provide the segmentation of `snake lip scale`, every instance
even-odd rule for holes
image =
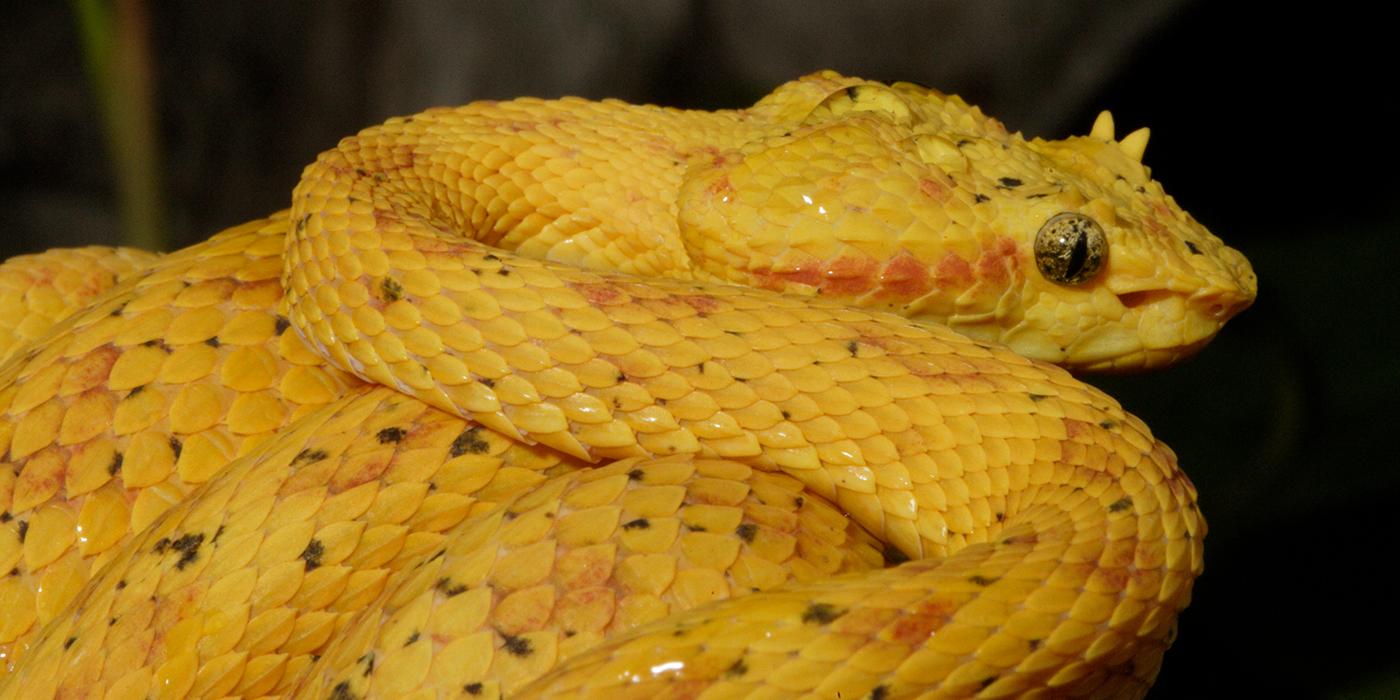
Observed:
[[[1161,368],[1198,352],[1257,292],[1251,265],[1178,206],[1142,163],[1148,130],[1118,136],[1106,111],[1086,136],[1028,140],[956,97],[909,83],[877,83],[824,70],[784,84],[747,109],[702,112],[571,98],[481,102],[393,119],[344,139],[306,168],[287,209],[166,255],[98,247],[19,256],[0,268],[0,613],[0,698],[333,698],[1142,697],[1156,677],[1202,565],[1205,522],[1175,455],[1117,402],[1069,374]]]

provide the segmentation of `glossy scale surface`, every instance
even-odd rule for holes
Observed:
[[[931,321],[1004,341],[1076,367],[1123,368],[1160,364],[1193,352],[1255,293],[1249,264],[1178,210],[1138,163],[1146,133],[1114,142],[1111,123],[1078,140],[1028,143],[954,98],[905,84],[886,86],[824,72],[783,86],[748,111],[699,113],[577,100],[482,103],[395,120],[347,139],[308,168],[290,210],[158,259],[55,326],[0,368],[0,432],[8,468],[0,470],[1,641],[11,675],[0,679],[0,697],[411,697],[542,696],[781,697],[1139,696],[1152,683],[1200,565],[1205,525],[1174,455],[1113,400],[1058,369]],[[1041,223],[1066,210],[1081,210],[1104,226],[1111,257],[1100,277],[1074,289],[1038,279],[1031,244]]]

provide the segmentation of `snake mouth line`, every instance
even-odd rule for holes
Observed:
[[[1171,297],[1172,293],[1162,290],[1143,290],[1139,291],[1131,292],[1116,295],[1120,303],[1125,308],[1130,309],[1134,309]]]

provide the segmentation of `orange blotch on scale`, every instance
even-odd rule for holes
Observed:
[[[613,619],[617,607],[616,594],[612,589],[605,587],[566,588],[567,592],[555,609],[557,620],[567,634],[585,632],[602,633]]]
[[[933,285],[928,267],[906,250],[900,249],[885,265],[879,275],[879,296],[902,300],[914,300],[929,292]]]
[[[915,646],[923,643],[945,625],[957,611],[959,606],[957,601],[946,599],[935,599],[922,602],[906,615],[898,619],[891,625],[881,631],[880,636],[893,642]]]
[[[706,192],[712,196],[717,196],[721,197],[722,201],[727,201],[730,194],[734,189],[727,174],[722,174],[711,182],[706,188]]]
[[[976,264],[976,274],[979,279],[998,285],[1004,285],[1008,283],[1011,277],[1019,268],[1019,261],[1017,245],[1014,240],[1004,236],[997,238],[992,246],[985,250],[979,257]]]
[[[10,460],[18,461],[52,444],[57,435],[64,411],[64,405],[57,399],[52,399],[26,413],[20,420],[11,440],[9,455]]]
[[[952,188],[945,184],[936,180],[925,178],[920,178],[918,190],[925,196],[939,203],[946,203],[951,196],[952,192]]]
[[[497,603],[492,615],[493,621],[497,629],[506,634],[514,635],[541,630],[549,620],[555,606],[556,591],[554,585],[547,583],[519,590],[508,594]]]
[[[64,491],[67,498],[73,498],[89,493],[100,487],[112,478],[116,451],[112,441],[105,439],[88,442],[79,446],[70,453],[68,468],[65,473]]]
[[[799,264],[785,269],[775,270],[760,270],[754,272],[759,278],[759,283],[763,288],[781,291],[793,284],[815,287],[820,286],[823,280],[823,271],[816,261],[806,264]]]
[[[65,456],[60,450],[48,449],[33,456],[25,464],[23,469],[14,480],[9,500],[8,511],[12,513],[26,511],[54,497],[64,481],[65,465]]]
[[[583,590],[603,585],[612,575],[613,564],[617,555],[616,544],[606,542],[574,548],[560,556],[555,567],[556,580],[565,589],[571,591]],[[610,529],[605,535],[612,534]]]
[[[1171,237],[1169,228],[1163,224],[1157,217],[1150,213],[1141,218],[1142,225],[1147,231],[1156,236],[1167,238]]]
[[[70,365],[58,392],[62,396],[69,396],[89,390],[106,382],[113,366],[122,352],[109,344],[91,351]]]
[[[940,289],[957,288],[963,288],[971,286],[975,280],[972,267],[966,260],[956,253],[949,253],[934,266],[934,279],[936,284]]]
[[[696,312],[702,314],[713,313],[721,308],[721,303],[711,296],[697,295],[677,295],[671,298],[688,306]]]
[[[823,294],[834,295],[853,295],[865,292],[875,286],[877,263],[874,259],[865,256],[843,255],[825,263],[820,270],[820,288]]]
[[[33,371],[33,374],[23,378],[17,389],[14,384],[4,390],[10,400],[5,414],[11,417],[24,413],[54,397],[62,383],[66,368],[62,363],[55,363]],[[26,365],[24,369],[29,370],[32,365]],[[7,426],[11,423],[6,421]]]

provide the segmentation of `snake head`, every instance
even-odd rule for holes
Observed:
[[[1051,358],[1063,352],[1066,364],[1089,370],[1125,370],[1158,367],[1194,354],[1210,340],[1228,320],[1254,302],[1258,281],[1247,259],[1238,250],[1228,247],[1179,206],[1141,163],[1149,132],[1143,127],[1116,141],[1111,114],[1102,112],[1089,135],[1051,141],[1036,139],[1016,143],[1032,156],[1030,160],[1053,180],[1047,185],[1059,189],[1052,198],[1068,218],[1091,222],[1101,230],[1105,253],[1100,270],[1079,280],[1063,280],[1044,267],[1044,254],[1037,257],[1039,276],[1028,276],[1021,293],[1027,313],[1002,336],[1013,347],[1037,346]],[[1051,223],[1044,224],[1031,251],[1043,254]],[[1076,318],[1075,326],[1051,321],[1056,318]]]
[[[1020,354],[1085,371],[1122,371],[1164,366],[1195,353],[1255,297],[1256,279],[1248,261],[1184,212],[1140,164],[1148,133],[1144,128],[1116,141],[1110,117],[1102,116],[1090,135],[1055,141],[1024,138],[957,97],[910,83],[882,84],[823,72],[785,85],[750,109],[747,118],[774,124],[766,134],[689,168],[679,203],[682,235],[699,275],[793,293],[807,293],[948,325],[975,338],[1004,343]]]

